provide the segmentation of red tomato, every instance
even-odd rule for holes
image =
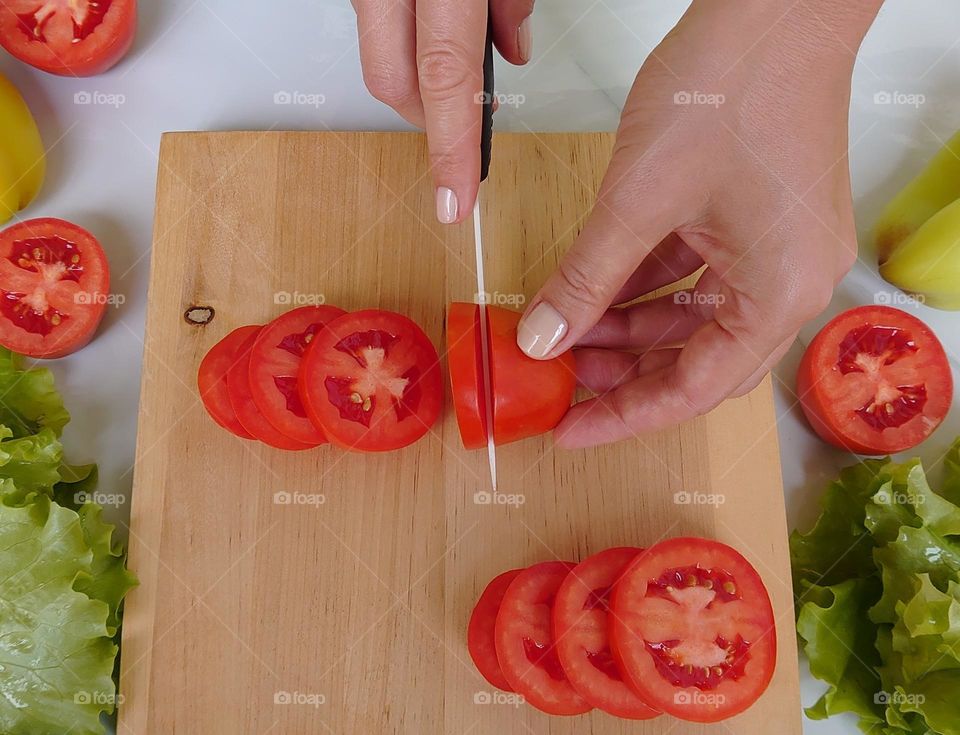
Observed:
[[[495,643],[497,657],[503,674],[513,690],[522,695],[529,704],[548,714],[565,715],[583,714],[592,707],[570,684],[560,663],[554,644],[551,620],[551,606],[555,595],[563,580],[575,565],[568,562],[555,561],[536,564],[521,572],[509,585],[502,599],[495,625]]]
[[[569,352],[553,360],[539,361],[527,357],[517,345],[517,326],[522,314],[494,306],[487,306],[494,419],[493,430],[495,443],[499,445],[542,434],[554,428],[569,409],[576,385],[574,357]],[[471,304],[455,303],[450,306],[448,321],[448,346],[451,382],[461,438],[466,448],[475,449],[486,445],[480,362],[479,307]]]
[[[258,336],[260,329],[256,333],[251,335],[239,346],[236,361],[227,373],[227,387],[230,402],[242,427],[257,439],[271,447],[295,451],[309,449],[316,445],[299,442],[285,435],[273,426],[257,408],[252,396],[249,377],[251,350]]]
[[[0,343],[15,352],[33,357],[60,357],[78,350],[91,340],[105,312],[109,294],[109,267],[104,251],[94,236],[80,227],[60,219],[42,218],[18,223],[0,233]]]
[[[468,650],[478,670],[491,685],[508,692],[513,692],[501,669],[497,657],[495,643],[495,623],[504,593],[510,584],[523,570],[517,569],[501,574],[492,580],[483,591],[470,617],[467,633]]]
[[[227,385],[227,373],[238,361],[239,350],[260,331],[261,327],[256,324],[235,329],[211,348],[201,362],[198,373],[198,385],[201,399],[208,413],[217,424],[239,437],[247,439],[255,438],[241,424],[230,402]]]
[[[715,722],[730,718],[749,708],[766,690],[776,666],[776,630],[772,606],[760,576],[742,555],[722,543],[696,538],[676,538],[659,543],[637,556],[614,587],[610,632],[613,654],[626,678],[641,699],[650,706],[685,721]]]
[[[635,548],[612,548],[591,556],[576,566],[566,577],[557,592],[553,605],[553,632],[557,656],[570,683],[591,705],[618,717],[642,720],[657,717],[660,713],[646,705],[625,682],[611,651],[608,633],[610,595],[621,574],[642,550]]]
[[[382,310],[364,310],[347,314],[332,321],[315,337],[302,362],[299,383],[301,397],[311,421],[322,429],[331,442],[341,447],[363,451],[385,451],[407,446],[425,435],[439,416],[442,403],[442,381],[438,355],[430,340],[414,322],[402,315]]]
[[[64,76],[91,76],[104,72],[121,60],[133,44],[137,22],[137,0],[4,0],[0,5],[0,45],[19,60],[47,72]]]
[[[797,380],[798,393],[804,413],[817,434],[826,441],[840,448],[863,454],[877,455],[894,453],[913,448],[929,436],[943,421],[952,403],[953,383],[949,361],[938,339],[922,321],[898,309],[885,306],[863,306],[842,313],[826,325],[812,341],[801,362]]]
[[[303,443],[317,445],[327,442],[325,435],[307,417],[298,389],[298,374],[303,355],[316,334],[330,321],[346,313],[343,309],[331,306],[305,306],[285,313],[262,329],[252,347],[250,361],[250,387],[255,405],[269,422],[288,437]]]

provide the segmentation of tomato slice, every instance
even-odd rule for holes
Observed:
[[[201,362],[198,372],[198,386],[201,399],[208,413],[217,424],[239,437],[247,439],[255,438],[241,424],[230,402],[227,385],[227,373],[236,364],[240,350],[252,337],[256,337],[261,328],[258,324],[238,328],[232,331],[210,349]]]
[[[495,624],[495,644],[497,657],[503,674],[512,689],[523,696],[528,703],[545,713],[559,715],[577,715],[588,711],[593,708],[573,687],[567,678],[558,658],[554,643],[551,620],[551,608],[557,591],[574,564],[569,562],[553,561],[534,565],[521,572],[509,585],[503,597]]]
[[[625,571],[613,590],[610,631],[612,650],[623,674],[641,699],[655,709],[686,721],[715,722],[729,718],[749,708],[766,690],[776,666],[776,626],[768,594],[758,573],[740,553],[719,542],[695,538],[675,538],[657,544],[639,555]]]
[[[837,316],[818,333],[803,356],[798,373],[797,386],[802,408],[810,424],[821,438],[837,447],[862,454],[883,455],[911,449],[928,437],[942,423],[952,403],[953,381],[949,361],[939,340],[923,322],[906,312],[888,306],[865,306],[852,309]]]
[[[612,653],[608,634],[610,597],[614,586],[622,573],[642,550],[635,548],[612,548],[593,555],[580,563],[567,575],[557,592],[553,607],[553,628],[557,657],[571,685],[593,706],[618,717],[641,720],[657,717],[660,713],[645,704],[625,682]]]
[[[242,427],[261,442],[275,448],[296,451],[309,449],[316,446],[291,439],[273,426],[260,412],[254,402],[249,381],[251,350],[261,330],[249,336],[238,348],[236,360],[227,372],[227,386],[230,403]]]
[[[495,443],[501,445],[547,432],[555,427],[568,410],[576,387],[575,362],[570,352],[548,361],[533,360],[524,354],[517,344],[517,326],[522,314],[494,306],[487,306],[489,350],[493,399],[493,432]],[[482,375],[479,328],[479,306],[455,302],[450,308],[448,319],[448,348],[451,384],[461,437],[466,449],[486,447],[486,421],[482,391]]]
[[[492,580],[483,591],[470,617],[467,632],[468,649],[472,659],[483,677],[493,686],[505,691],[512,692],[513,690],[502,672],[496,653],[495,638],[495,627],[496,619],[504,594],[511,583],[523,570],[515,569],[501,574]]]
[[[43,218],[21,222],[0,233],[0,344],[18,353],[34,357],[52,358],[67,355],[81,348],[91,340],[104,314],[109,298],[109,267],[104,251],[94,236],[78,226],[59,219]]]
[[[102,73],[120,61],[130,48],[135,37],[137,21],[137,0],[4,0],[0,5],[0,43],[7,51],[20,60],[46,72],[66,76],[89,76]]]
[[[298,374],[304,353],[318,332],[329,322],[347,312],[336,307],[323,305],[297,308],[283,314],[261,330],[251,350],[249,380],[254,403],[262,414],[275,428],[296,441],[314,445],[326,443],[326,436],[308,418],[299,393]]]
[[[314,339],[301,364],[299,387],[307,414],[334,444],[349,449],[364,451],[387,451],[407,446],[426,434],[439,416],[442,404],[442,380],[437,351],[419,326],[403,315],[381,310],[363,310],[344,315],[330,322]]]

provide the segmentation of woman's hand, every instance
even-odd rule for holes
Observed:
[[[518,343],[532,358],[548,358],[576,346],[579,380],[601,396],[574,406],[556,430],[560,446],[577,447],[613,441],[687,420],[755,387],[788,349],[802,324],[828,306],[834,287],[856,260],[857,247],[848,169],[848,114],[851,77],[857,49],[883,0],[804,0],[751,0],[735,3],[695,0],[686,16],[646,61],[627,100],[614,155],[592,215],[557,271],[532,302],[520,326]],[[693,273],[706,265],[694,289],[610,310]]]
[[[352,0],[358,17],[361,62],[365,82],[373,96],[391,106],[410,123],[426,129],[437,199],[437,218],[444,223],[459,222],[471,213],[479,185],[482,106],[477,101],[483,90],[483,61],[488,23],[488,1],[495,45],[503,57],[516,65],[528,62],[533,48],[529,19],[534,0]]]

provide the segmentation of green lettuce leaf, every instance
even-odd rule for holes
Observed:
[[[960,437],[952,445],[943,462],[943,478],[941,484],[941,495],[947,500],[960,507]]]
[[[114,526],[102,520],[103,509],[95,504],[89,503],[82,506],[78,513],[86,545],[91,549],[93,556],[89,575],[80,575],[75,585],[75,589],[107,604],[109,609],[107,624],[111,637],[120,625],[120,609],[121,603],[127,592],[138,584],[136,576],[125,567],[126,555],[121,544],[112,540]]]
[[[107,626],[109,605],[74,589],[76,579],[91,574],[94,554],[86,544],[79,515],[52,502],[44,495],[36,495],[34,502],[20,508],[0,504],[0,617],[4,621],[0,633],[0,731],[8,735],[97,735],[103,732],[99,713],[114,711],[115,686],[111,675],[117,650]]]
[[[55,386],[52,373],[44,368],[21,370],[19,366],[20,358],[5,348],[0,348],[0,423],[12,430],[14,437],[23,437],[37,433],[46,427],[59,436],[70,417]]]
[[[12,480],[21,491],[28,493],[43,490],[49,493],[55,484],[60,481],[59,467],[62,461],[62,445],[52,429],[46,428],[34,435],[0,440],[0,478]],[[0,427],[0,432],[9,431],[8,427]]]

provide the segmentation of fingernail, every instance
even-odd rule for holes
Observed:
[[[436,191],[437,217],[440,222],[446,224],[450,224],[456,221],[458,213],[458,201],[455,192],[449,188],[445,187],[438,187]]]
[[[532,29],[529,16],[520,23],[518,30],[518,34],[517,38],[518,50],[521,58],[524,63],[528,62],[532,56]]]
[[[518,327],[518,345],[527,355],[535,359],[544,359],[560,341],[567,332],[568,326],[563,317],[549,304],[545,302],[541,302],[525,317],[521,321]]]

